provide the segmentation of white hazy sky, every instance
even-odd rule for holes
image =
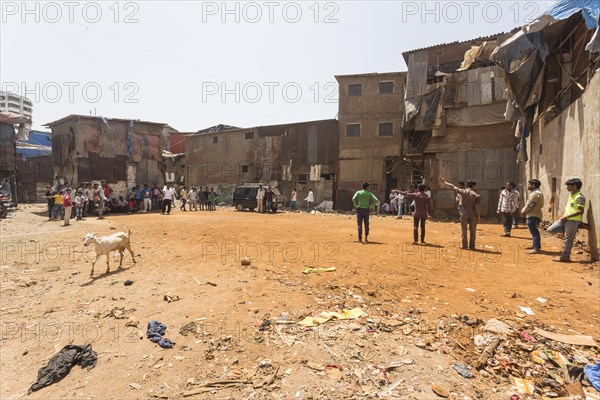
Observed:
[[[287,2],[113,1],[1,2],[0,45],[0,89],[27,95],[34,103],[34,129],[70,114],[91,114],[168,123],[179,131],[194,131],[221,123],[245,127],[332,118],[337,116],[337,86],[334,75],[407,70],[401,52],[432,45],[504,32],[532,21],[555,1],[512,1],[379,1]]]

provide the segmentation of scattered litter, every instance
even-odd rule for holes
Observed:
[[[133,281],[128,279],[129,280],[124,281],[124,285],[127,286],[129,286],[133,284]]]
[[[180,332],[179,330],[180,335],[185,336],[186,336],[190,333],[196,334],[200,333],[200,326],[196,323],[192,321],[192,322],[189,323],[180,328]]]
[[[142,385],[138,383],[133,382],[135,383],[130,383],[129,386],[130,388],[138,390],[141,389]]]
[[[243,266],[247,266],[251,265],[251,260],[247,257],[243,257],[241,260],[241,265]]]
[[[471,288],[467,288],[464,290],[471,292],[475,292],[476,290]]]
[[[525,379],[517,378],[513,376],[509,376],[512,382],[516,387],[518,392],[522,394],[534,395],[535,387],[533,382],[529,380]]]
[[[324,371],[325,369],[325,367],[319,364],[309,361],[306,364],[307,367],[314,370],[319,371]]]
[[[69,345],[65,346],[60,352],[53,356],[46,365],[38,370],[38,377],[36,382],[28,389],[28,394],[46,387],[68,375],[73,365],[79,365],[83,368],[91,369],[95,367],[97,362],[97,354],[93,351],[91,343],[83,346]]]
[[[586,376],[592,384],[594,388],[598,391],[600,391],[600,362],[599,362],[594,365],[588,365],[584,367],[584,372]]]
[[[523,312],[528,315],[535,315],[531,308],[527,307],[519,306],[519,309]]]
[[[536,341],[536,340],[533,336],[529,335],[526,331],[521,331],[520,334],[521,338],[522,338],[527,341]]]
[[[302,270],[302,273],[305,274],[313,273],[330,272],[336,271],[336,267],[321,268],[313,267],[307,267]]]
[[[437,395],[444,398],[448,398],[449,396],[449,391],[440,386],[435,384],[431,386],[432,391]]]
[[[474,378],[474,375],[469,371],[467,366],[466,365],[457,363],[453,367],[460,375],[466,378],[471,379],[469,378]]]
[[[149,340],[155,343],[158,343],[159,346],[163,348],[172,348],[176,344],[169,339],[163,337],[167,329],[167,326],[155,320],[153,320],[148,323],[148,326],[146,334]]]
[[[513,333],[514,329],[509,325],[501,321],[491,318],[493,319],[488,320],[485,326],[484,325],[484,330],[502,335],[509,335]]]
[[[180,299],[179,295],[175,295],[170,293],[168,293],[164,295],[164,300],[168,302],[169,303],[177,301],[181,300]]]
[[[331,380],[336,381],[342,380],[344,375],[342,371],[342,367],[338,365],[326,365],[325,367],[325,371],[327,375]]]
[[[363,310],[357,307],[351,310],[342,309],[342,313],[334,312],[324,311],[320,313],[320,317],[307,317],[298,323],[304,326],[311,327],[320,325],[332,319],[356,319],[365,314]]]
[[[594,347],[598,347],[592,336],[576,335],[567,335],[550,332],[537,328],[536,327],[535,333],[548,339],[554,340],[563,343],[575,345],[587,346]]]
[[[547,301],[548,300],[541,297],[539,297],[535,299],[537,300],[537,301],[541,303],[546,303]]]

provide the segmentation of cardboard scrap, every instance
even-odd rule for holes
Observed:
[[[330,272],[336,271],[336,267],[322,268],[311,267],[307,267],[302,270],[302,273],[305,274],[313,273]]]
[[[330,311],[324,311],[320,313],[318,317],[306,317],[298,323],[304,326],[311,327],[317,326],[322,324],[330,320],[335,319],[356,319],[365,314],[363,310],[358,307],[350,310],[343,309],[341,313]]]
[[[576,335],[567,335],[550,332],[537,328],[536,327],[535,333],[548,339],[554,340],[563,343],[575,345],[587,346],[594,347],[598,347],[592,336]]]
[[[535,390],[535,387],[533,382],[529,380],[525,379],[517,378],[513,376],[509,376],[512,382],[516,387],[518,392],[522,394],[526,394],[533,395]]]
[[[485,326],[484,325],[484,330],[502,335],[508,335],[514,332],[514,329],[509,325],[503,322],[493,318],[488,320]]]

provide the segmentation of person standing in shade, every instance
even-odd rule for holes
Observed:
[[[104,206],[107,199],[105,192],[104,186],[106,185],[106,181],[101,179],[101,183],[98,187],[98,194],[99,198],[98,205],[98,210],[99,214],[98,219],[104,219],[103,212],[104,214]]]
[[[515,184],[513,182],[513,192],[515,193],[516,197],[516,201],[517,207],[515,212],[512,216],[513,226],[514,229],[518,229],[518,225],[520,217],[520,211],[519,207],[520,201],[520,193]]]
[[[272,212],[273,201],[273,197],[274,195],[271,187],[269,186],[265,194],[266,212],[268,213]]]
[[[47,200],[48,214],[48,219],[52,221],[52,214],[54,206],[55,198],[52,189],[51,185],[47,185],[46,188],[47,189],[44,196]]]
[[[263,202],[265,195],[265,191],[262,185],[262,183],[258,188],[256,196],[257,206],[257,211],[258,213],[262,213],[264,211]]]
[[[521,214],[526,216],[526,222],[532,237],[533,242],[530,248],[529,254],[538,254],[541,249],[541,238],[539,230],[539,224],[543,216],[542,211],[544,204],[544,196],[540,189],[541,183],[538,179],[530,179],[527,185],[527,189],[531,192],[526,204],[521,211]]]
[[[397,195],[395,199],[397,204],[398,213],[397,214],[397,219],[402,219],[404,214],[405,214],[405,197],[402,193],[402,191],[398,191]]]
[[[362,190],[357,191],[353,196],[352,200],[354,207],[357,211],[358,238],[357,242],[362,242],[362,235],[363,231],[362,226],[364,222],[365,243],[368,243],[369,229],[369,223],[370,209],[377,204],[378,200],[376,196],[368,190],[370,185],[367,181],[362,184]]]
[[[297,209],[297,194],[295,186],[292,190],[291,194],[291,198],[290,205],[292,211],[296,211]]]
[[[500,193],[497,210],[497,214],[501,214],[502,222],[504,229],[504,236],[510,238],[513,221],[513,217],[518,207],[518,194],[514,191],[515,187],[514,182],[506,182],[505,187]]]
[[[307,197],[303,200],[307,201],[307,210],[308,212],[312,212],[314,208],[314,195],[311,187],[309,190]]]
[[[462,249],[475,249],[476,235],[476,227],[480,220],[480,195],[475,191],[476,181],[468,180],[466,189],[462,189],[446,181],[443,177],[439,177],[440,183],[453,188],[457,194],[461,196],[461,204],[459,212],[461,217]],[[469,232],[468,247],[467,244],[467,228]]]
[[[71,189],[67,187],[64,192],[62,203],[64,210],[64,226],[69,226],[70,222],[72,207],[71,193]]]
[[[431,217],[432,204],[431,197],[425,193],[427,189],[426,184],[418,184],[418,191],[414,192],[400,192],[400,194],[413,198],[415,205],[415,211],[413,216],[414,222],[414,240],[413,244],[418,244],[419,234],[419,224],[421,229],[420,239],[422,244],[425,244],[425,228],[426,220]]]
[[[216,203],[217,193],[215,192],[213,187],[211,187],[209,197],[210,195],[210,211],[216,211]]]
[[[553,259],[556,262],[571,262],[570,255],[577,231],[583,220],[583,215],[585,211],[585,205],[586,199],[580,191],[582,185],[582,181],[576,177],[565,182],[566,187],[570,194],[566,204],[563,216],[549,227],[547,231],[552,234],[563,233],[565,237],[565,241],[564,248],[560,257]]]

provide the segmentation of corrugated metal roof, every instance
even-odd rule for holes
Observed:
[[[72,119],[83,119],[104,120],[111,121],[124,122],[128,123],[132,121],[136,123],[155,125],[166,126],[166,123],[153,122],[134,119],[111,118],[107,117],[83,115],[72,114],[65,117],[55,121],[44,124],[43,126],[50,127],[63,123]]]
[[[504,35],[511,34],[521,29],[522,28],[518,27],[509,32],[503,32],[490,35],[486,36],[483,36],[467,40],[449,42],[416,49],[407,51],[402,53],[407,62],[408,55],[417,52],[424,50],[428,50],[443,47],[454,45],[462,44],[466,44],[472,42],[480,42],[497,38]]]

